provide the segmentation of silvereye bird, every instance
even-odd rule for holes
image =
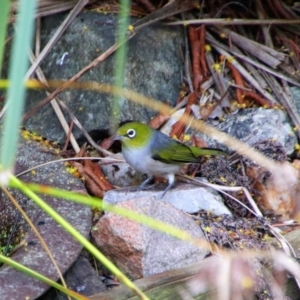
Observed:
[[[126,162],[138,171],[148,175],[148,179],[141,184],[139,188],[141,189],[156,176],[162,177],[168,180],[168,185],[161,197],[161,199],[174,184],[175,180],[175,174],[180,171],[184,164],[193,163],[199,163],[199,156],[208,155],[226,155],[227,153],[218,149],[200,148],[192,146],[188,146],[176,140],[175,140],[143,123],[135,122],[130,122],[121,126],[118,130],[114,139],[116,140],[120,140],[122,145],[122,152]]]

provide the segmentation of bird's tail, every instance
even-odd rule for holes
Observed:
[[[200,151],[201,154],[199,155],[222,155],[226,156],[230,154],[229,153],[220,149],[212,148],[201,148]]]

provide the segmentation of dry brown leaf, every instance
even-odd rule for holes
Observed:
[[[300,190],[299,171],[287,162],[278,164],[277,170],[274,170],[271,174],[264,169],[256,166],[247,167],[247,174],[256,181],[254,187],[260,194],[260,196],[256,198],[258,206],[265,212],[268,212],[278,216],[281,221],[288,220],[296,217],[299,213],[300,205],[299,194]]]

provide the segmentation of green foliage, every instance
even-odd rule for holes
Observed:
[[[120,6],[119,19],[117,33],[117,42],[120,44],[124,44],[116,51],[115,70],[115,77],[114,84],[116,88],[123,86],[124,80],[124,72],[126,63],[127,45],[124,41],[126,40],[126,36],[128,31],[129,20],[130,0],[120,0]],[[111,128],[114,133],[117,128],[118,124],[120,115],[120,111],[122,103],[121,95],[114,95],[113,98],[112,107]]]
[[[114,264],[110,261],[91,243],[82,235],[68,222],[61,216],[50,206],[32,191],[27,185],[20,181],[15,177],[11,175],[10,178],[9,184],[11,187],[19,189],[21,191],[33,201],[59,224],[82,245],[97,259],[105,266],[122,282],[129,288],[131,289],[138,295],[143,299],[148,299],[142,292],[139,288],[134,285]],[[63,191],[63,195],[68,193],[67,191]],[[88,199],[87,195],[84,199]],[[48,189],[42,189],[45,191]],[[72,194],[67,195],[71,196]],[[80,194],[77,195],[80,197]],[[31,275],[30,273],[27,274]]]
[[[1,1],[0,10],[0,75],[1,73],[2,65],[4,50],[4,45],[6,33],[7,24],[7,20],[9,9],[9,0],[3,0]]]
[[[0,253],[0,262],[2,262],[16,269],[42,281],[71,296],[75,299],[88,299],[85,297],[81,296],[78,294],[68,289],[53,281],[39,273],[33,270],[28,268],[21,264],[9,258],[4,256]]]
[[[2,142],[2,150],[0,156],[0,161],[1,165],[5,170],[13,168],[13,163],[14,165],[16,155],[19,132],[19,128],[25,97],[24,76],[28,67],[28,54],[26,50],[30,43],[32,37],[34,20],[34,16],[37,0],[21,0],[19,14],[17,18],[16,29],[16,34],[14,38],[10,63],[9,77],[10,85],[7,94],[6,103],[8,103],[8,108],[5,117],[4,122]]]
[[[37,0],[20,0],[19,5],[20,9],[17,17],[16,28],[16,33],[14,37],[11,56],[8,82],[9,82],[6,101],[8,104],[8,109],[5,116],[3,130],[3,135],[1,143],[2,148],[0,158],[2,180],[0,184],[4,184],[3,178],[7,178],[11,187],[19,189],[53,218],[58,223],[64,228],[77,240],[97,259],[117,277],[122,282],[137,295],[142,299],[148,299],[148,297],[138,288],[98,250],[85,238],[78,232],[63,218],[58,214],[39,197],[27,186],[16,178],[11,175],[16,156],[20,122],[23,109],[26,90],[24,83],[24,77],[28,67],[27,49],[30,45],[34,27],[34,16]],[[124,44],[118,51],[116,56],[115,77],[115,84],[114,91],[123,85],[124,72],[126,57],[126,47],[124,43],[128,30],[130,1],[126,0],[122,0],[120,5],[124,8],[120,11],[119,20],[119,24],[117,34],[119,44]],[[137,221],[147,224],[153,228],[166,231],[179,238],[191,241],[191,237],[179,230],[166,225],[166,227],[160,222],[141,216],[136,215],[116,208],[115,212]],[[0,248],[0,261],[6,264],[40,280],[68,294],[77,299],[81,299],[77,295],[38,273],[25,267],[2,255],[2,248]],[[2,0],[0,8],[0,71],[2,61],[8,14],[10,1],[6,0]],[[113,115],[113,127],[117,124],[120,112],[120,100],[123,95],[115,92],[112,109]],[[74,196],[66,192],[66,196],[70,198]],[[88,202],[89,198],[85,196],[84,201]],[[7,81],[3,81],[3,86],[7,85]],[[52,195],[55,195],[55,190],[51,190]],[[102,207],[97,199],[98,206]],[[114,209],[107,206],[106,209]],[[83,195],[77,194],[79,198]]]

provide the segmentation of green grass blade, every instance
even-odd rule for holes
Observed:
[[[147,226],[151,228],[168,234],[172,236],[181,240],[186,241],[195,245],[206,249],[210,249],[210,244],[206,240],[195,237],[191,235],[187,232],[181,229],[174,226],[155,219],[124,208],[117,205],[111,205],[103,202],[98,198],[85,195],[49,186],[45,186],[37,184],[31,183],[24,183],[22,184],[32,191],[64,199],[68,201],[72,201],[111,212]],[[19,189],[18,185],[15,185],[14,181],[10,181],[10,187]]]
[[[124,82],[124,72],[126,63],[127,47],[127,43],[123,42],[126,40],[128,29],[129,22],[130,0],[120,0],[120,9],[118,21],[117,38],[117,43],[124,43],[121,47],[117,49],[116,55],[114,81],[114,85],[117,87],[122,87]],[[114,95],[113,98],[112,107],[111,128],[113,132],[117,129],[118,124],[120,116],[120,110],[122,103],[121,95]]]
[[[69,223],[52,208],[23,183],[15,177],[11,175],[10,178],[9,186],[19,189],[21,191],[33,201],[41,208],[59,224],[71,235],[93,255],[97,259],[102,263],[122,282],[143,300],[149,300],[149,298],[126,276],[111,262],[92,244],[82,235]],[[49,189],[46,186],[45,189]]]
[[[9,8],[9,0],[2,0],[0,6],[0,74],[1,74],[3,58],[4,49],[4,45],[6,34],[7,23]]]
[[[75,299],[82,300],[89,299],[87,298],[67,289],[61,285],[53,281],[41,274],[17,262],[7,257],[0,254],[0,262],[2,262],[9,266],[22,272],[29,275],[30,276],[48,284],[61,291],[71,296]]]
[[[12,168],[15,161],[19,132],[19,128],[23,107],[25,95],[24,76],[28,66],[27,48],[31,41],[34,22],[34,16],[36,5],[36,0],[20,0],[20,8],[17,20],[17,24],[16,26],[17,30],[15,38],[13,42],[12,51],[10,61],[9,79],[10,81],[6,102],[9,102],[8,110],[5,116],[4,122],[2,142],[2,149],[0,157],[0,163],[4,169],[8,169]]]

